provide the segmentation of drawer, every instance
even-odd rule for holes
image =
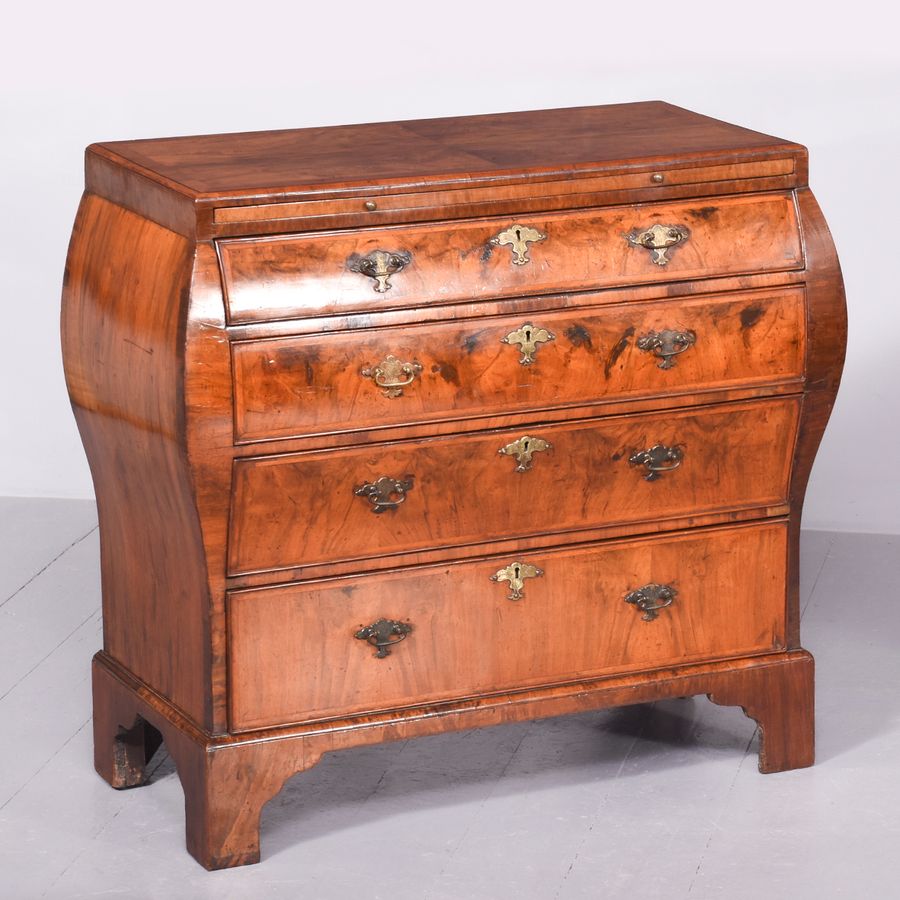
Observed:
[[[802,287],[745,292],[714,297],[623,304],[518,316],[233,343],[236,441],[241,442],[485,415],[713,389],[799,381],[804,373],[805,305]]]
[[[230,593],[228,600],[230,719],[232,730],[238,731],[589,678],[600,675],[778,650],[784,647],[786,524],[777,522],[748,527],[699,530],[658,538],[623,541],[422,568]],[[367,640],[400,642],[376,650]]]
[[[751,180],[795,175],[795,160],[787,157],[707,166],[695,165],[678,168],[667,168],[665,172],[633,171],[502,185],[498,188],[466,187],[432,191],[384,192],[334,198],[221,207],[214,209],[213,220],[218,227],[249,223],[281,223],[296,219],[306,229],[317,227],[323,219],[329,224],[338,219],[343,224],[359,224],[365,216],[370,220],[400,212],[408,220],[434,218],[437,210],[442,218],[470,216],[482,211],[487,212],[501,204],[518,208],[516,204],[541,204],[543,208],[596,205],[596,198],[613,191],[638,190],[652,186],[656,191],[665,186],[697,184],[711,185],[745,178],[749,183],[734,186],[736,190],[754,190]]]
[[[318,234],[217,241],[229,323],[233,324],[451,302],[475,302],[496,297],[802,268],[803,259],[794,200],[791,194],[762,194],[715,200],[637,205],[596,210],[489,219]]]
[[[228,560],[229,573],[234,575],[350,559],[360,559],[522,536],[571,532],[598,526],[642,522],[681,516],[785,503],[799,404],[796,396],[675,411],[613,417],[334,450],[240,459],[235,464]]]

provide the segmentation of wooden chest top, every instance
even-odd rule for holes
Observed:
[[[356,225],[365,219],[346,219],[349,212],[368,212],[373,223],[428,220],[428,209],[442,209],[446,219],[448,199],[456,201],[458,216],[485,212],[478,202],[514,201],[523,190],[533,211],[740,190],[784,189],[806,184],[806,150],[802,146],[657,101],[640,103],[346,126],[97,143],[87,148],[86,188],[186,235],[212,236],[297,228],[288,218],[317,219],[313,227]],[[350,205],[283,210],[286,201],[346,200]],[[379,196],[422,192],[430,189],[416,200],[379,202]],[[264,227],[273,218],[281,220],[279,229]],[[697,190],[697,184],[714,184],[723,188]],[[278,216],[262,208],[279,203]],[[534,182],[548,183],[535,192]]]

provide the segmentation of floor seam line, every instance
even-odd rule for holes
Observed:
[[[61,647],[66,643],[92,619],[100,614],[101,610],[98,606],[56,645],[49,651],[9,687],[0,697],[0,703],[46,661]]]
[[[712,824],[709,835],[700,856],[685,897],[689,898],[710,846],[727,809],[742,767],[749,754],[753,742],[759,731],[758,724],[752,732],[728,789],[718,816]]]
[[[41,899],[45,897],[77,862],[81,859],[90,848],[93,842],[106,832],[109,827],[114,824],[116,819],[123,811],[125,807],[125,801],[123,801],[113,814],[108,821],[103,824],[95,833],[91,835],[90,842],[85,844],[66,865],[41,895]]]
[[[0,807],[0,812],[4,809],[39,775],[92,720],[93,716],[89,716],[63,744],[11,795]]]
[[[10,595],[0,603],[0,609],[14,598],[38,578],[60,559],[64,555],[91,535],[99,527],[96,523],[89,531],[74,541],[64,549]]]
[[[486,796],[482,798],[468,826],[466,827],[447,858],[437,876],[438,881],[444,874],[447,867],[452,861],[473,827],[485,805],[490,799],[512,762],[532,728],[534,724],[533,719],[528,725],[503,768],[496,778]]]
[[[816,589],[829,559],[835,542],[835,536],[832,535],[825,554],[816,575],[808,596],[800,612],[800,616],[801,622],[815,595]]]
[[[597,820],[597,814],[595,814],[570,863],[554,896],[554,900],[558,900],[561,891],[576,863],[581,851],[593,830]],[[612,779],[611,784],[615,784],[621,776],[623,770],[635,747],[645,731],[647,718],[645,717],[638,732],[633,739],[622,759],[616,772]],[[610,791],[606,791],[598,807],[597,812],[603,807]],[[651,709],[655,707],[655,702],[650,704]]]
[[[360,809],[365,806],[376,794],[394,765],[397,757],[402,754],[409,744],[408,738],[399,747],[397,751],[388,762],[381,775],[369,794],[368,794],[357,807]]]

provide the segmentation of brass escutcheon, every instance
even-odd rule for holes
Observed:
[[[412,630],[412,624],[383,618],[355,632],[355,639],[364,640],[376,648],[375,658],[385,658],[391,654],[390,647],[404,640]]]
[[[525,435],[499,449],[498,454],[512,456],[517,460],[516,472],[526,472],[532,467],[532,458],[534,453],[552,449],[552,444],[544,439]]]
[[[647,229],[643,230],[635,229],[623,236],[631,246],[645,248],[651,252],[651,259],[654,264],[661,266],[667,265],[670,260],[666,252],[676,245],[685,241],[690,237],[690,231],[683,225],[662,225],[658,223]]]
[[[521,600],[524,596],[524,580],[528,578],[539,577],[544,574],[543,570],[533,565],[521,562],[514,562],[498,571],[489,578],[494,582],[509,582],[509,592],[507,598],[511,600]]]
[[[354,494],[366,498],[372,506],[371,512],[378,514],[397,507],[405,502],[407,494],[414,486],[414,476],[408,475],[400,480],[385,476],[379,477],[375,482],[363,484],[354,488]]]
[[[364,256],[353,254],[347,261],[347,266],[349,270],[369,277],[375,280],[374,291],[385,294],[392,286],[389,281],[390,276],[398,272],[411,262],[411,254],[403,251],[386,251],[377,249]]]
[[[643,613],[642,620],[647,621],[652,621],[658,617],[658,611],[671,605],[678,591],[672,586],[652,583],[628,593],[625,598],[625,602],[633,605]]]
[[[366,365],[360,370],[360,375],[365,378],[371,378],[377,386],[383,389],[384,396],[390,398],[396,398],[403,395],[403,388],[411,384],[422,371],[422,365],[416,361],[408,362],[403,362],[393,355],[388,355],[382,362],[373,367]]]
[[[645,335],[638,338],[636,345],[640,351],[651,352],[659,358],[658,369],[671,369],[675,364],[674,357],[690,348],[696,341],[696,333],[691,330],[672,330],[666,329],[660,332],[652,331]]]
[[[489,243],[494,246],[509,245],[512,251],[512,264],[517,265],[524,265],[530,262],[528,255],[528,243],[538,242],[546,239],[546,234],[533,227],[516,223],[505,230],[492,237]]]
[[[683,451],[680,445],[668,446],[661,444],[657,444],[647,449],[633,452],[629,458],[629,463],[634,466],[644,466],[647,474],[643,476],[646,481],[656,481],[662,473],[677,469],[683,461]]]
[[[502,343],[518,345],[522,355],[519,363],[526,366],[533,364],[538,344],[554,340],[556,335],[543,328],[537,327],[527,322],[501,339]]]

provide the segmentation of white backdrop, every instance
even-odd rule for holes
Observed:
[[[0,126],[3,130],[0,261],[5,337],[0,355],[0,495],[91,497],[91,481],[64,389],[58,344],[58,304],[67,240],[82,187],[82,150],[91,141],[321,125],[659,99],[805,144],[811,150],[811,183],[832,228],[844,268],[850,311],[850,344],[843,388],[810,483],[804,527],[900,533],[900,295],[900,241],[896,241],[900,194],[900,74],[895,4],[771,3],[524,2],[392,3],[266,3],[200,2],[108,3],[88,1],[55,5],[17,3],[5,13],[6,42],[0,58]]]

